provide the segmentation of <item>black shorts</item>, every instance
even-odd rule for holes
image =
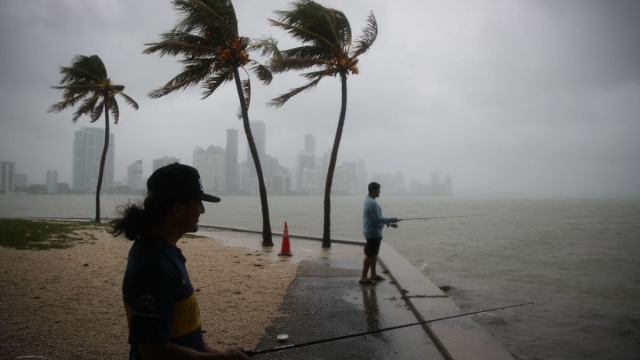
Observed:
[[[366,244],[364,248],[364,252],[366,256],[371,257],[377,256],[378,255],[382,239],[382,237],[377,237],[375,238],[366,238]]]

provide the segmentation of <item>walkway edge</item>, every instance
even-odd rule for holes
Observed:
[[[443,292],[406,259],[400,255],[390,246],[383,242],[380,250],[379,259],[380,263],[389,271],[389,275],[400,292],[405,296],[424,295],[424,297],[406,298],[406,302],[416,317],[420,321],[461,314],[461,309]],[[513,356],[503,348],[500,344],[468,316],[427,324],[423,326],[443,355],[449,359],[456,360],[514,360]]]

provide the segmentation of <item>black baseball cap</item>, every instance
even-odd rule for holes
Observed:
[[[188,165],[174,163],[157,169],[148,179],[147,184],[149,195],[175,200],[198,200],[217,203],[222,199],[218,197],[204,193],[201,179],[198,170]]]

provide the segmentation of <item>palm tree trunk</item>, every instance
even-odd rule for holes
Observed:
[[[322,248],[331,248],[331,239],[330,232],[331,222],[330,218],[331,210],[331,202],[330,197],[333,177],[337,159],[338,152],[340,144],[346,115],[347,99],[347,81],[346,72],[340,72],[342,88],[342,101],[340,115],[331,155],[330,162],[327,175],[324,198],[324,220]]]
[[[105,136],[103,149],[100,164],[97,186],[96,191],[96,213],[95,222],[99,223],[101,222],[100,215],[100,193],[104,174],[104,170],[109,143],[109,125],[108,104],[107,95],[105,94],[104,108],[105,116]]]
[[[273,246],[272,236],[269,213],[266,189],[261,165],[257,150],[250,126],[247,107],[241,85],[238,69],[234,67],[234,77],[240,102],[244,128],[251,154],[254,162],[259,183],[259,190],[262,208],[263,224],[263,228],[262,235],[263,239],[262,246]]]

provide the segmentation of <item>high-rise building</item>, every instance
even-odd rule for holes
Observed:
[[[451,196],[452,196],[453,191],[452,186],[452,178],[451,174],[446,174],[445,177],[445,189],[446,195]]]
[[[310,191],[302,189],[306,189],[313,188],[316,184],[316,179],[317,175],[315,163],[315,156],[313,153],[305,152],[299,152],[297,157],[296,172],[296,191],[307,193]],[[307,175],[303,176],[306,171]],[[310,176],[311,173],[313,176]]]
[[[152,164],[152,171],[155,172],[158,168],[175,163],[179,163],[180,161],[181,160],[175,157],[163,156],[165,157],[153,159]]]
[[[127,167],[127,181],[126,183],[128,188],[134,190],[139,190],[144,189],[145,185],[143,182],[143,160],[141,159],[134,162]]]
[[[196,147],[193,153],[193,165],[199,172],[202,180],[202,184],[205,191],[221,192],[225,187],[226,177],[225,173],[226,169],[225,162],[225,150],[220,147],[210,145],[206,151],[201,147]]]
[[[242,192],[248,193],[250,189],[249,188],[249,169],[245,166],[247,165],[246,161],[243,161],[238,167],[238,190]]]
[[[406,189],[405,188],[405,179],[404,174],[398,171],[399,172],[396,172],[393,179],[394,183],[394,189],[393,194],[397,195],[401,195],[405,193]]]
[[[72,185],[74,189],[78,189],[95,190],[97,187],[101,158],[104,147],[105,130],[98,128],[86,128],[84,127],[74,133],[73,156],[73,178]],[[113,188],[114,174],[114,160],[115,148],[114,135],[109,133],[109,141],[103,175],[102,188],[107,189]]]
[[[431,175],[431,185],[432,187],[436,187],[440,185],[440,173],[438,172],[432,172]]]
[[[305,152],[314,154],[315,156],[316,148],[316,140],[315,136],[311,134],[307,134],[306,136],[305,134]]]
[[[382,191],[386,194],[393,194],[394,187],[395,189],[393,175],[389,174],[373,173],[372,176],[372,181],[375,182],[379,183],[381,186]]]
[[[334,170],[332,183],[331,192],[337,194],[346,194],[348,190],[347,186],[348,182],[348,177],[347,170],[344,166],[340,165],[341,166],[336,166],[335,170]]]
[[[27,174],[16,174],[18,173],[14,174],[14,190],[17,189],[22,189],[26,188],[28,183],[27,178]]]
[[[346,161],[341,164],[345,168],[346,174],[345,192],[349,194],[356,194],[357,174],[357,162],[348,162]]]
[[[357,177],[356,194],[364,193],[367,191],[368,181],[368,175],[366,169],[366,164],[364,160],[361,159],[357,161]]]
[[[265,157],[266,141],[266,124],[262,121],[251,121],[250,124],[251,130],[257,150],[258,156],[262,166],[262,162]],[[257,173],[255,168],[255,164],[250,150],[249,145],[247,145],[247,164],[249,171],[250,177],[257,177]]]
[[[238,131],[234,129],[227,129],[227,138],[225,156],[226,163],[225,164],[226,169],[225,176],[225,191],[232,193],[238,191]]]
[[[57,182],[58,184],[57,177],[57,170],[47,170],[46,179],[46,183],[47,191],[50,195],[57,192]]]
[[[9,193],[13,191],[14,187],[15,166],[15,162],[9,161],[0,162],[0,192]]]

